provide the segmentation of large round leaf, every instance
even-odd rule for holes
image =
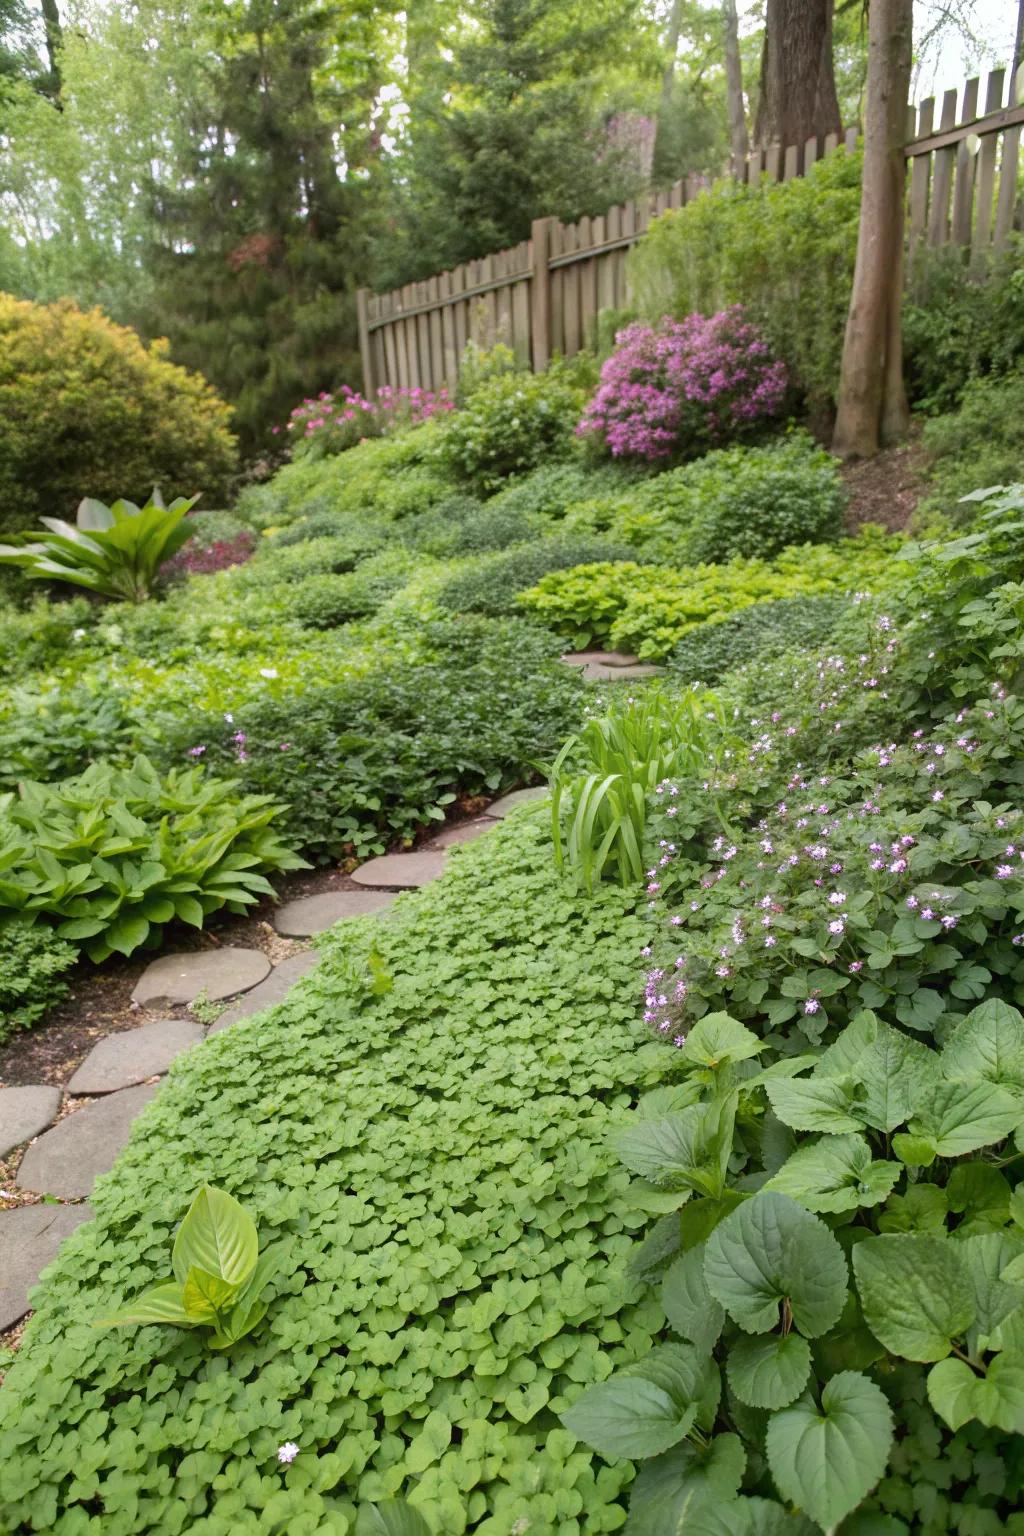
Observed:
[[[923,1233],[905,1233],[866,1238],[853,1249],[853,1266],[865,1321],[875,1336],[890,1352],[915,1361],[936,1361],[949,1354],[952,1341],[966,1332],[975,1318],[975,1301],[962,1247],[948,1237]]]
[[[562,1421],[575,1436],[606,1455],[634,1458],[653,1457],[677,1444],[693,1425],[707,1389],[706,1364],[689,1345],[665,1345],[651,1351],[646,1357],[588,1389],[573,1406],[561,1415]]]
[[[708,1291],[703,1269],[704,1245],[690,1250],[675,1261],[666,1272],[662,1285],[662,1304],[671,1327],[685,1338],[691,1341],[700,1353],[710,1353],[719,1337],[724,1321],[724,1311]]]
[[[826,1332],[839,1318],[847,1296],[848,1272],[842,1249],[826,1225],[796,1202],[777,1192],[763,1190],[720,1223],[709,1238],[705,1254],[705,1278],[710,1292],[741,1328],[750,1333],[766,1333],[778,1324],[780,1303],[787,1301],[795,1327],[809,1339]]]
[[[829,1381],[823,1391],[820,1409],[808,1394],[792,1406],[773,1415],[767,1428],[766,1447],[769,1466],[780,1493],[807,1513],[828,1532],[859,1504],[881,1477],[887,1464],[893,1434],[892,1415],[882,1390],[860,1372],[843,1372]]]

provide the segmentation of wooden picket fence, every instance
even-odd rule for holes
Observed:
[[[662,192],[616,205],[602,215],[564,224],[552,217],[534,221],[529,241],[382,295],[359,289],[358,314],[365,390],[368,395],[381,385],[431,389],[454,384],[466,343],[504,341],[535,371],[544,368],[555,352],[570,357],[592,341],[599,312],[629,305],[627,254],[655,216],[690,202],[707,183],[692,175]],[[912,248],[953,244],[970,249],[972,266],[981,268],[990,250],[1004,245],[1019,213],[1018,165],[1024,105],[1015,104],[1007,70],[995,69],[987,77],[983,112],[979,115],[979,79],[944,93],[937,113],[934,97],[908,110],[908,140],[905,151],[909,166],[908,244]],[[840,142],[837,134],[799,146],[773,146],[753,152],[735,173],[742,182],[785,181],[805,173],[820,155],[854,147],[859,131],[851,127]]]

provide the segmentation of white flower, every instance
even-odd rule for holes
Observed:
[[[266,679],[276,679],[278,676],[277,668],[271,667],[260,668],[259,675]]]
[[[279,1463],[287,1465],[294,1461],[296,1457],[300,1454],[300,1448],[295,1442],[287,1442],[278,1447],[277,1456]]]
[[[232,713],[226,712],[223,717],[226,723],[234,723],[234,717]]]

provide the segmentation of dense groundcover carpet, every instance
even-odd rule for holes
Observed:
[[[610,1125],[626,1116],[641,1077],[635,1005],[642,920],[619,889],[579,898],[555,879],[543,812],[531,807],[475,846],[458,850],[444,879],[399,903],[384,920],[361,920],[327,939],[322,965],[274,1011],[224,1031],[181,1060],[93,1199],[97,1218],[71,1237],[37,1297],[38,1310],[0,1396],[0,1531],[79,1533],[185,1532],[198,1536],[351,1532],[358,1503],[401,1493],[419,1505],[438,1534],[592,1533],[621,1527],[629,1465],[608,1466],[560,1427],[556,1413],[614,1365],[642,1352],[663,1320],[659,1304],[624,1277],[634,1227],[646,1220],[624,1196],[626,1176],[604,1145]],[[193,1193],[205,1180],[232,1191],[258,1219],[261,1245],[283,1237],[290,1253],[263,1324],[226,1354],[211,1353],[200,1335],[163,1327],[99,1331],[90,1322],[114,1301],[168,1275],[171,1236]],[[372,945],[394,983],[382,997],[370,991]],[[287,1440],[302,1448],[291,1467],[279,1466],[275,1450]]]

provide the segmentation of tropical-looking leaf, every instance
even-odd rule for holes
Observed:
[[[179,1281],[185,1284],[190,1268],[195,1267],[239,1287],[243,1286],[256,1267],[258,1252],[257,1229],[252,1219],[238,1201],[225,1192],[206,1185],[196,1195],[177,1232],[172,1252],[172,1266]]]
[[[356,1536],[432,1536],[431,1528],[421,1513],[403,1499],[395,1498],[376,1504],[365,1504],[360,1507],[357,1517],[355,1530]]]
[[[830,1531],[861,1502],[885,1472],[893,1436],[892,1413],[881,1389],[861,1373],[848,1371],[833,1377],[823,1389],[820,1409],[809,1395],[773,1415],[768,1424],[766,1448],[769,1467],[781,1494],[802,1509],[826,1531]]]
[[[181,1286],[175,1282],[169,1281],[145,1291],[109,1315],[95,1320],[93,1326],[115,1326],[161,1324],[169,1324],[184,1327],[193,1327],[193,1320],[186,1311]]]

